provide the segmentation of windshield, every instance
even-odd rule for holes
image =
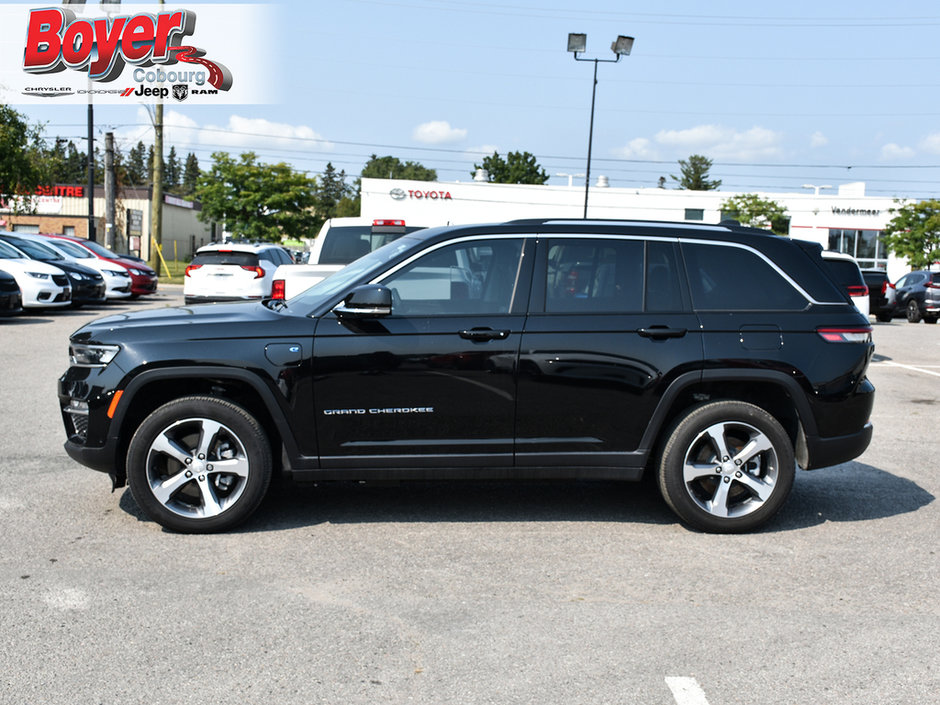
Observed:
[[[366,278],[370,273],[380,271],[387,263],[424,240],[406,236],[389,243],[364,256],[289,300],[288,304],[292,307],[296,304],[300,307],[313,309],[322,305],[329,299],[357,280]]]
[[[88,241],[83,243],[85,247],[86,247],[94,252],[99,256],[105,258],[117,258],[116,254],[94,241]]]
[[[94,257],[89,252],[80,246],[71,242],[62,240],[57,240],[50,243],[50,246],[65,253],[70,256],[77,259],[91,259]]]
[[[0,258],[9,259],[27,259],[24,255],[4,242],[0,241]]]
[[[59,261],[65,259],[50,248],[36,242],[19,238],[9,238],[7,241],[33,259],[43,261]]]

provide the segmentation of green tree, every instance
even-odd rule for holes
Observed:
[[[126,169],[127,185],[136,186],[147,184],[148,180],[149,170],[147,160],[147,150],[142,141],[138,141],[137,145],[129,150],[126,162]]]
[[[182,174],[182,166],[174,146],[171,146],[164,168],[164,187],[166,191],[175,193],[180,185]]]
[[[742,194],[725,199],[721,204],[720,208],[723,214],[736,219],[743,225],[751,227],[770,228],[774,233],[782,235],[788,234],[789,222],[786,209],[775,201],[763,199],[756,194]]]
[[[52,166],[54,162],[54,150],[46,149],[39,126],[29,126],[24,116],[8,106],[0,104],[0,196],[11,196],[17,194],[32,194],[38,186],[49,181],[52,174]],[[10,205],[14,211],[31,210],[34,206],[30,198],[11,199]]]
[[[532,184],[543,184],[548,180],[549,176],[537,162],[535,156],[527,152],[509,152],[504,160],[496,151],[492,156],[484,157],[482,165],[474,164],[474,169],[470,174],[475,176],[477,170],[481,168],[487,172],[487,181],[493,183]]]
[[[693,154],[686,160],[679,160],[681,178],[674,175],[670,175],[672,179],[678,182],[680,189],[693,190],[715,190],[719,188],[722,180],[708,180],[709,172],[713,161],[702,155]]]
[[[370,178],[397,179],[428,181],[437,181],[437,171],[425,167],[417,162],[408,161],[404,162],[393,156],[378,157],[373,153],[361,171],[361,177]]]
[[[315,209],[316,227],[320,226],[325,220],[337,216],[337,210],[341,201],[345,199],[351,199],[354,195],[354,188],[346,183],[346,176],[344,171],[337,172],[329,161],[318,181],[316,192],[316,202]]]
[[[277,242],[286,237],[294,238],[304,236],[314,230],[315,181],[301,172],[297,172],[285,163],[271,164],[260,163],[253,152],[242,153],[237,160],[223,152],[214,152],[212,156],[213,162],[209,170],[201,174],[198,180],[195,194],[202,204],[200,220],[220,222],[227,231],[244,238]]]
[[[907,258],[909,265],[914,269],[925,269],[940,259],[940,200],[929,199],[905,204],[901,200],[897,200],[898,207],[889,210],[894,216],[883,231],[882,240],[885,246],[896,255]]]
[[[186,156],[185,165],[183,170],[181,190],[182,195],[189,196],[194,195],[200,172],[201,174],[198,160],[195,154],[191,152]]]

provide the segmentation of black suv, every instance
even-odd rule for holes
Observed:
[[[873,351],[869,322],[825,271],[817,245],[738,227],[649,222],[531,220],[423,230],[387,244],[290,300],[193,306],[108,317],[86,325],[71,336],[71,366],[58,383],[68,451],[78,462],[110,474],[116,487],[128,483],[141,509],[166,528],[189,532],[222,531],[247,518],[261,502],[274,471],[301,480],[574,478],[635,480],[653,472],[668,504],[686,523],[710,532],[748,531],[766,522],[786,501],[798,464],[806,470],[841,463],[862,454],[870,440],[874,389],[865,374]]]

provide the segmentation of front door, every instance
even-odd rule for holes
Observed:
[[[535,245],[520,237],[481,236],[434,247],[375,281],[392,290],[392,315],[349,323],[329,314],[319,324],[315,342],[315,402],[322,468],[363,467],[394,468],[512,466],[517,361],[531,273],[524,265],[523,252]]]

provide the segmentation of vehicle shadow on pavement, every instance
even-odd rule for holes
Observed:
[[[767,527],[766,531],[784,531],[805,528],[829,522],[859,522],[886,518],[914,512],[934,501],[935,497],[911,480],[893,474],[885,470],[859,462],[849,462],[836,466],[807,472],[799,471],[790,498],[776,519]]]
[[[295,484],[275,481],[258,510],[246,523],[232,530],[230,534],[280,531],[321,524],[512,522],[612,522],[683,526],[666,505],[653,481],[639,482],[501,482],[443,481],[439,482]],[[839,466],[808,472],[799,471],[791,496],[779,514],[756,533],[771,533],[804,529],[830,522],[862,522],[914,512],[936,499],[912,481],[862,463],[846,463]],[[144,523],[151,521],[140,511],[129,490],[122,492],[120,508]]]

